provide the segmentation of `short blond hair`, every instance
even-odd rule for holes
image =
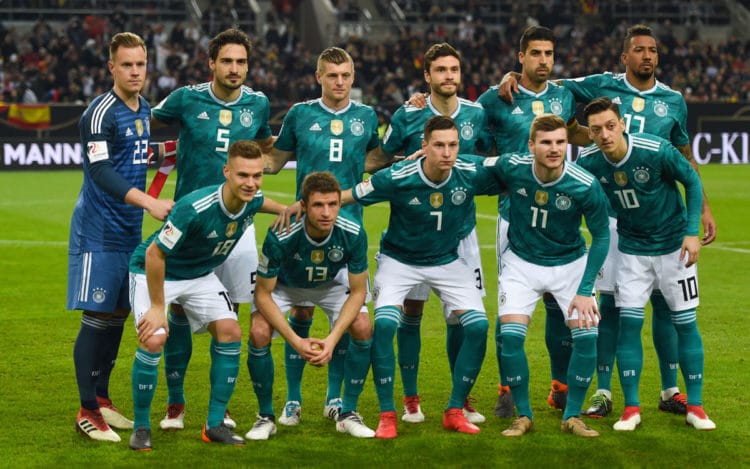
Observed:
[[[147,49],[144,41],[141,37],[134,33],[128,32],[121,32],[123,33],[118,33],[113,36],[110,42],[109,49],[110,60],[112,61],[117,51],[120,47],[127,48],[141,47],[147,54]]]

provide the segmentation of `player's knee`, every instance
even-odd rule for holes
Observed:
[[[143,349],[150,353],[162,353],[167,337],[166,333],[158,333],[160,334],[155,334],[145,341],[140,343],[139,347]]]
[[[270,344],[273,331],[271,326],[259,312],[254,312],[252,315],[250,332],[249,335],[250,341],[253,347],[260,348],[268,346]]]
[[[218,342],[237,342],[241,340],[242,336],[241,330],[237,321],[233,319],[223,319],[212,322],[209,326],[209,331]]]
[[[372,335],[372,325],[370,321],[369,314],[359,313],[349,328],[349,332],[352,338],[359,341],[365,341],[370,339]]]
[[[462,326],[465,340],[474,341],[486,341],[489,327],[489,322],[485,319],[486,320],[480,320],[469,323]]]

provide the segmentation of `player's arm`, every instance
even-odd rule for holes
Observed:
[[[161,200],[150,196],[139,189],[133,186],[115,170],[110,160],[106,159],[90,165],[89,173],[93,181],[103,190],[111,196],[128,204],[142,208],[146,210],[155,218],[162,221],[166,218],[174,204],[173,200]]]
[[[259,212],[263,213],[274,214],[278,215],[284,213],[287,208],[287,206],[276,201],[272,199],[264,197],[263,203],[259,210]]]
[[[569,122],[567,127],[568,133],[568,138],[571,143],[582,147],[590,145],[593,142],[589,136],[588,127],[579,124],[577,120],[574,117],[571,122]]]
[[[254,139],[261,149],[261,154],[269,154],[273,151],[273,147],[275,140],[273,135],[265,138],[259,139]]]
[[[137,325],[138,341],[144,344],[158,329],[163,328],[168,332],[168,323],[165,312],[165,306],[164,289],[166,265],[166,253],[153,241],[147,249],[145,255],[145,270],[150,302],[150,307],[141,319]]]
[[[335,347],[354,321],[359,313],[365,301],[368,276],[368,271],[357,274],[348,273],[350,292],[342,307],[337,320],[327,337],[323,340],[322,349],[319,356],[309,362],[312,364],[322,366],[329,362],[332,358]]]
[[[264,171],[265,174],[277,174],[294,155],[296,152],[281,150],[272,147],[272,151],[267,153],[263,151]]]
[[[701,241],[701,245],[707,245],[715,240],[717,233],[717,228],[716,223],[709,205],[705,191],[703,187],[702,194],[702,199],[701,220],[704,231],[704,235]],[[675,146],[690,164],[699,176],[699,166],[692,153],[691,145],[689,144]]]
[[[501,80],[498,87],[498,96],[504,101],[510,104],[514,104],[513,95],[519,93],[518,83],[520,82],[522,76],[520,73],[511,71],[506,73]]]
[[[257,310],[280,335],[306,360],[310,360],[314,358],[318,355],[319,351],[312,348],[315,342],[310,339],[304,339],[298,336],[291,327],[286,320],[283,313],[273,299],[271,293],[276,287],[277,281],[277,277],[266,278],[259,275],[256,283],[254,297],[254,303]]]
[[[365,162],[365,172],[372,174],[385,167],[390,165],[396,160],[395,156],[383,150],[382,145],[377,145],[379,146],[367,152]]]

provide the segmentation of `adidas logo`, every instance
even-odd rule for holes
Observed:
[[[516,192],[521,195],[523,196],[527,196],[527,192],[526,192],[525,188],[521,188],[516,191]]]
[[[316,122],[308,129],[311,131],[320,131],[322,130],[319,124]]]
[[[516,115],[520,114],[524,114],[524,112],[519,108],[521,107],[516,106],[516,107],[511,113],[511,114]]]
[[[603,176],[600,178],[600,182],[603,184],[608,184],[608,180]]]
[[[219,237],[218,236],[218,235],[214,229],[207,237],[207,239],[211,239]]]
[[[622,104],[622,103],[619,96],[618,96],[613,99],[612,98],[612,102],[619,105]]]
[[[300,253],[295,253],[293,257],[294,260],[298,261],[302,261],[302,259],[300,255],[298,254]]]
[[[421,203],[417,197],[414,197],[413,199],[409,201],[408,205],[413,206],[421,205]]]
[[[126,131],[126,137],[130,136],[134,135],[133,134],[132,130],[128,127]]]
[[[206,111],[204,111],[198,115],[196,119],[209,120],[209,117]]]

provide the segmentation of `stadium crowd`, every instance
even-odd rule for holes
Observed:
[[[4,101],[31,103],[86,103],[112,85],[106,68],[108,39],[117,32],[128,30],[136,32],[144,38],[149,49],[149,79],[142,95],[155,104],[179,86],[206,81],[207,43],[212,34],[231,25],[232,17],[221,3],[205,14],[203,24],[178,21],[169,25],[156,24],[143,15],[131,15],[120,7],[110,16],[73,16],[62,26],[56,28],[43,19],[38,20],[30,31],[24,33],[0,23],[0,79]],[[393,110],[414,92],[423,90],[422,54],[433,42],[448,41],[464,54],[464,96],[474,101],[488,86],[498,82],[504,72],[519,69],[516,43],[522,29],[533,23],[553,26],[557,39],[554,77],[575,77],[603,71],[622,72],[624,68],[620,61],[621,39],[628,24],[606,22],[601,15],[572,12],[555,17],[539,14],[513,15],[508,23],[498,28],[484,24],[481,15],[461,17],[457,22],[438,21],[444,17],[432,8],[423,20],[411,24],[398,35],[379,40],[353,35],[340,39],[338,45],[350,52],[357,65],[357,82],[366,103]],[[658,79],[681,91],[688,102],[750,102],[750,43],[731,37],[716,44],[700,41],[696,30],[690,30],[685,40],[679,40],[669,19],[655,27],[661,46]],[[318,96],[319,88],[314,79],[315,51],[306,50],[294,28],[294,10],[282,6],[269,12],[264,35],[255,38],[249,81],[253,88],[263,91],[273,103],[287,105]]]

